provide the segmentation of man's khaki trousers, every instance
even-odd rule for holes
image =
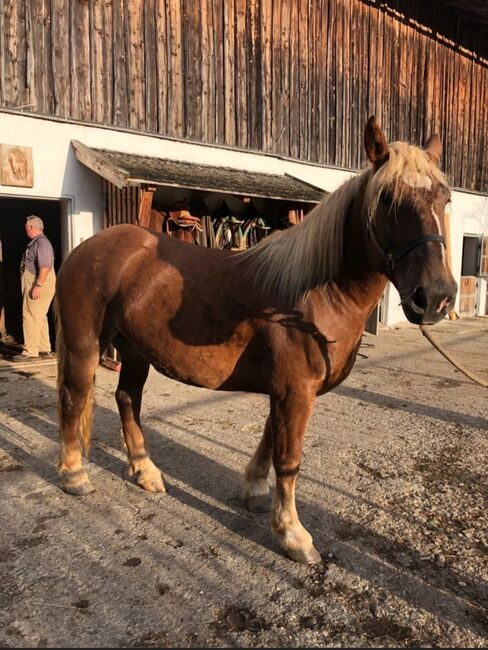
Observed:
[[[23,354],[34,357],[39,356],[39,352],[50,352],[51,348],[47,315],[49,308],[54,296],[56,278],[54,269],[51,269],[45,281],[41,290],[41,296],[36,300],[32,299],[31,294],[36,278],[34,274],[25,269],[21,276],[21,282],[23,302],[23,323],[24,345]]]

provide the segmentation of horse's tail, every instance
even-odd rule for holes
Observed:
[[[56,343],[57,365],[58,373],[57,378],[58,400],[58,418],[60,426],[60,431],[61,443],[63,443],[64,428],[64,424],[62,403],[66,396],[66,388],[65,383],[69,369],[69,359],[64,339],[63,329],[58,305],[55,297],[53,306],[56,328]],[[87,397],[86,402],[80,417],[80,429],[79,434],[83,454],[87,456],[90,446],[94,405],[94,401],[93,384],[91,384]]]

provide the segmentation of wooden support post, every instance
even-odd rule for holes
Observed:
[[[156,187],[146,187],[140,190],[140,199],[138,219],[138,225],[145,227],[149,227],[151,215],[153,197]]]

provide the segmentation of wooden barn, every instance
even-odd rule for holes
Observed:
[[[439,132],[444,146],[441,164],[454,189],[450,212],[446,217],[453,274],[461,286],[455,311],[461,316],[487,314],[488,237],[488,3],[483,0],[408,0],[4,0],[0,5],[1,26],[0,39],[0,303],[4,316],[2,333],[21,337],[18,266],[25,241],[23,225],[26,214],[39,213],[56,248],[58,265],[69,251],[101,228],[127,221],[161,229],[188,228],[198,246],[245,247],[275,229],[288,227],[304,218],[309,208],[366,164],[361,137],[367,117],[374,113],[390,139],[422,145],[430,134]],[[390,326],[404,319],[397,292],[390,284],[373,319]]]

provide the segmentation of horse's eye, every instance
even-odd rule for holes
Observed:
[[[380,201],[387,206],[391,206],[393,201],[392,196],[388,193],[389,192],[383,191],[380,196]]]

